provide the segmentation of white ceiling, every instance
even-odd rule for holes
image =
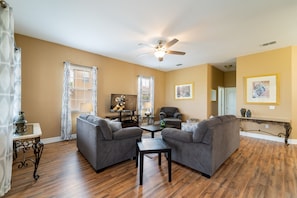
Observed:
[[[297,44],[297,0],[291,0],[171,0],[36,0],[5,0],[13,8],[15,21],[15,32],[21,34],[79,49],[132,63],[166,71],[209,63],[226,72],[224,65],[232,64],[235,68],[235,57],[285,47]],[[154,49],[144,45],[138,46],[140,42],[148,45],[155,44],[161,39],[168,41],[176,37],[180,41],[172,46],[169,50],[185,51],[186,55],[182,56],[176,55],[165,55],[163,62],[159,62],[151,53]],[[272,41],[276,41],[276,44],[267,46],[260,45]],[[177,68],[176,64],[183,64]]]

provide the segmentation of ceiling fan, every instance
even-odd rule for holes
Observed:
[[[153,47],[155,49],[154,54],[156,58],[160,61],[163,61],[163,59],[166,53],[167,54],[179,55],[183,55],[187,54],[185,52],[177,51],[168,50],[168,48],[175,44],[179,41],[178,39],[174,38],[174,39],[166,43],[164,42],[166,41],[159,40],[157,45]]]

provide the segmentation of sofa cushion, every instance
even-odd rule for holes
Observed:
[[[85,120],[87,120],[88,114],[80,114],[79,117]]]
[[[206,120],[200,121],[196,129],[194,130],[193,135],[193,142],[202,142],[202,141],[204,137],[207,132],[208,129],[218,124],[222,123],[222,121],[221,119],[217,117],[213,117],[213,118]]]
[[[114,140],[127,139],[132,138],[141,137],[142,133],[142,130],[138,127],[126,127],[128,128],[123,128],[113,133],[113,138]]]
[[[122,129],[122,125],[121,122],[116,121],[108,119],[105,119],[107,122],[112,132],[118,131],[118,130]]]
[[[194,123],[188,122],[190,123],[184,123],[183,121],[181,128],[181,130],[190,132],[194,132],[197,128],[198,126],[198,122]]]
[[[108,140],[112,140],[112,133],[111,129],[106,121],[100,117],[92,115],[88,115],[87,117],[87,121],[94,124],[94,125],[99,126],[104,138],[104,139]]]

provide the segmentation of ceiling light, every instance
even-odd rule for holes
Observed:
[[[166,51],[162,50],[159,49],[155,51],[154,54],[157,58],[163,58],[165,54],[165,52]]]
[[[225,69],[231,69],[233,66],[234,65],[224,65]]]

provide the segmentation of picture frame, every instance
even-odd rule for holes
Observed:
[[[270,74],[272,75],[255,76],[249,77],[245,77],[245,89],[246,103],[255,104],[278,104],[278,95],[279,91],[278,84],[278,75],[276,74]]]
[[[193,97],[193,83],[187,83],[189,84],[185,84],[175,85],[175,99],[192,99]]]

